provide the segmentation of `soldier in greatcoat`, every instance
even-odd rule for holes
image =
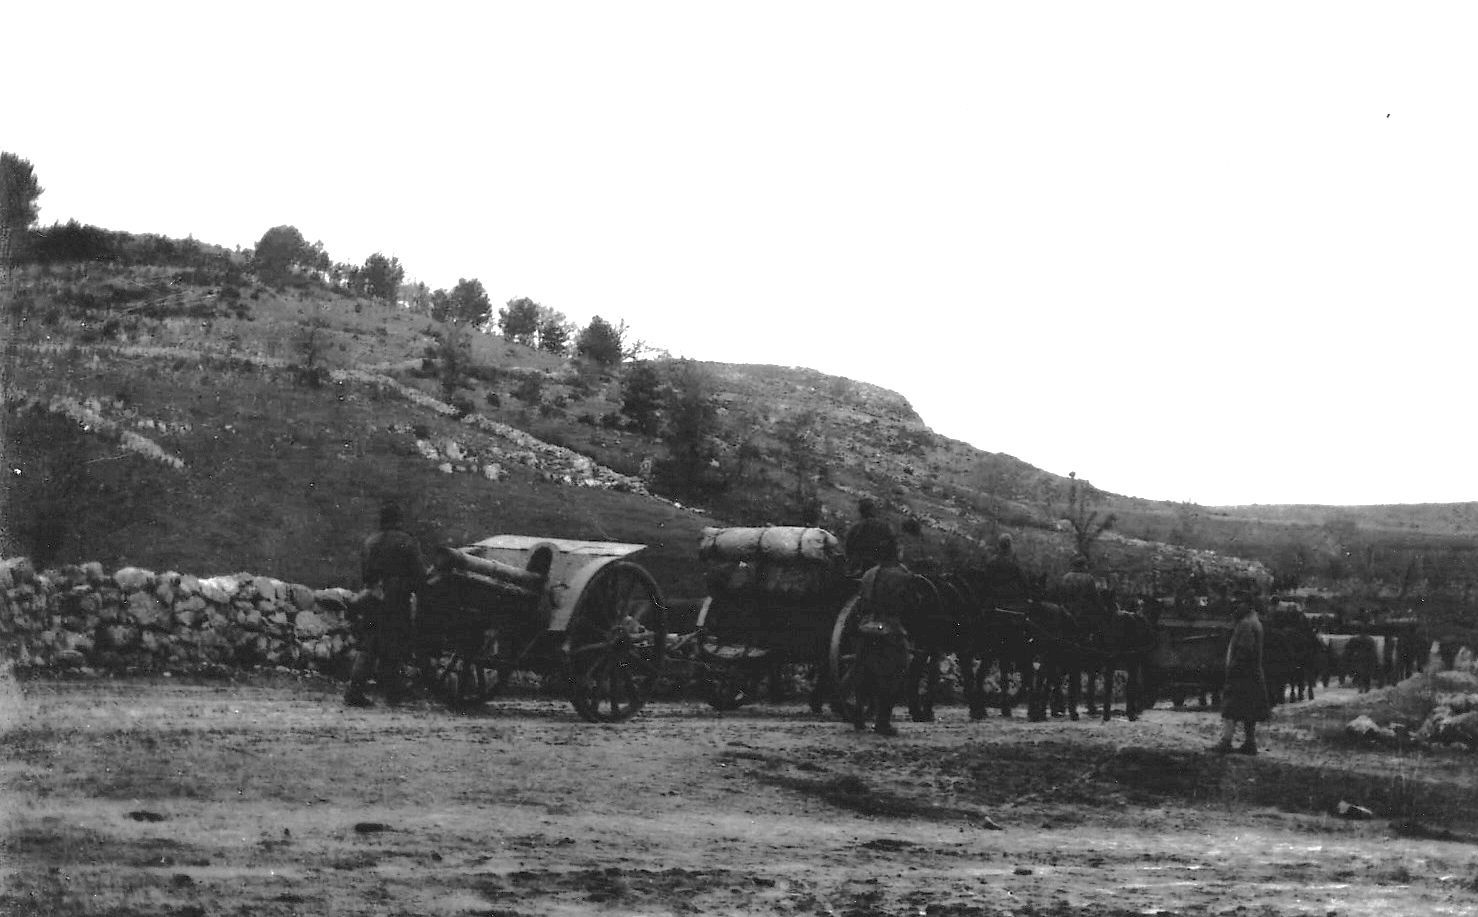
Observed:
[[[410,652],[413,636],[413,596],[422,586],[426,572],[419,545],[414,537],[404,529],[400,506],[387,502],[379,513],[379,529],[365,540],[361,554],[361,578],[369,597],[360,604],[359,645],[344,702],[351,706],[369,706],[373,703],[364,691],[370,675],[374,674],[387,703],[398,703],[406,694],[400,670]]]
[[[1237,619],[1228,645],[1225,662],[1226,670],[1222,712],[1223,730],[1221,739],[1212,749],[1217,753],[1233,752],[1233,740],[1238,722],[1244,726],[1245,742],[1234,750],[1247,755],[1257,755],[1255,732],[1256,723],[1270,719],[1271,708],[1263,666],[1264,633],[1254,598],[1248,596],[1237,606]]]

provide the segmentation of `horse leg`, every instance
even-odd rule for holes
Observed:
[[[825,704],[832,691],[829,651],[813,664],[813,673],[812,686],[809,699],[809,706],[812,713],[818,715],[824,712]]]
[[[957,655],[961,684],[966,696],[970,719],[974,721],[983,718],[983,703],[981,697],[981,687],[978,681],[977,667],[978,659],[972,652],[962,652]]]
[[[1142,708],[1142,700],[1141,693],[1145,688],[1142,665],[1138,660],[1130,659],[1126,666],[1126,677],[1125,700],[1126,718],[1131,721],[1136,721]]]
[[[1044,661],[1039,669],[1034,666],[1022,672],[1022,689],[1026,696],[1027,716],[1029,721],[1038,722],[1047,720],[1048,693],[1050,689],[1050,674],[1047,663]]]
[[[914,655],[910,660],[906,671],[907,701],[910,718],[915,722],[927,722],[933,720],[932,703],[930,692],[932,685],[926,667],[935,665],[933,653],[928,651]]]

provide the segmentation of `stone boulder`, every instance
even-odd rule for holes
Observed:
[[[114,572],[113,579],[118,586],[124,593],[136,593],[148,588],[153,582],[154,574],[150,571],[134,567],[126,567]]]
[[[167,625],[169,616],[166,607],[152,593],[139,591],[129,594],[126,601],[127,617],[142,627],[161,627]]]
[[[300,611],[312,611],[317,605],[314,591],[306,586],[298,584],[293,584],[288,587],[289,595],[292,605]]]
[[[328,624],[317,614],[312,611],[299,611],[294,620],[294,629],[298,638],[303,639],[316,639],[324,636],[329,630]]]
[[[222,605],[228,603],[237,591],[237,585],[234,580],[226,577],[216,577],[199,581],[199,594],[209,602]]]
[[[1461,743],[1471,748],[1478,740],[1478,710],[1465,713],[1445,716],[1434,716],[1423,729],[1432,738],[1430,740],[1445,744]]]

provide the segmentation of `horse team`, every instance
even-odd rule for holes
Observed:
[[[915,648],[908,676],[908,708],[914,721],[931,721],[945,659],[953,657],[972,720],[986,717],[992,705],[1006,718],[1023,704],[1031,721],[1061,715],[1077,720],[1080,706],[1107,721],[1112,717],[1115,688],[1122,674],[1124,714],[1130,721],[1163,697],[1178,706],[1188,697],[1199,697],[1203,704],[1219,701],[1231,623],[1230,610],[1209,620],[1162,620],[1158,606],[1141,600],[1124,609],[1112,592],[1100,593],[1097,603],[1072,602],[1039,588],[1033,599],[1002,608],[992,601],[989,582],[976,570],[922,576],[929,599],[909,630]],[[1264,618],[1264,672],[1271,704],[1313,699],[1316,686],[1349,679],[1362,691],[1409,677],[1417,668],[1420,640],[1414,619],[1362,625],[1354,635],[1321,633],[1327,622],[1294,608],[1280,607]],[[988,686],[994,674],[994,704]]]

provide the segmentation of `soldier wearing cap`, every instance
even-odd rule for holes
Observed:
[[[400,671],[412,643],[412,597],[422,586],[425,568],[418,542],[403,527],[401,510],[397,503],[389,502],[382,506],[379,516],[380,529],[365,540],[361,555],[361,579],[370,596],[362,604],[358,649],[344,702],[351,706],[372,706],[364,690],[372,671],[388,704],[398,703],[406,694]]]

